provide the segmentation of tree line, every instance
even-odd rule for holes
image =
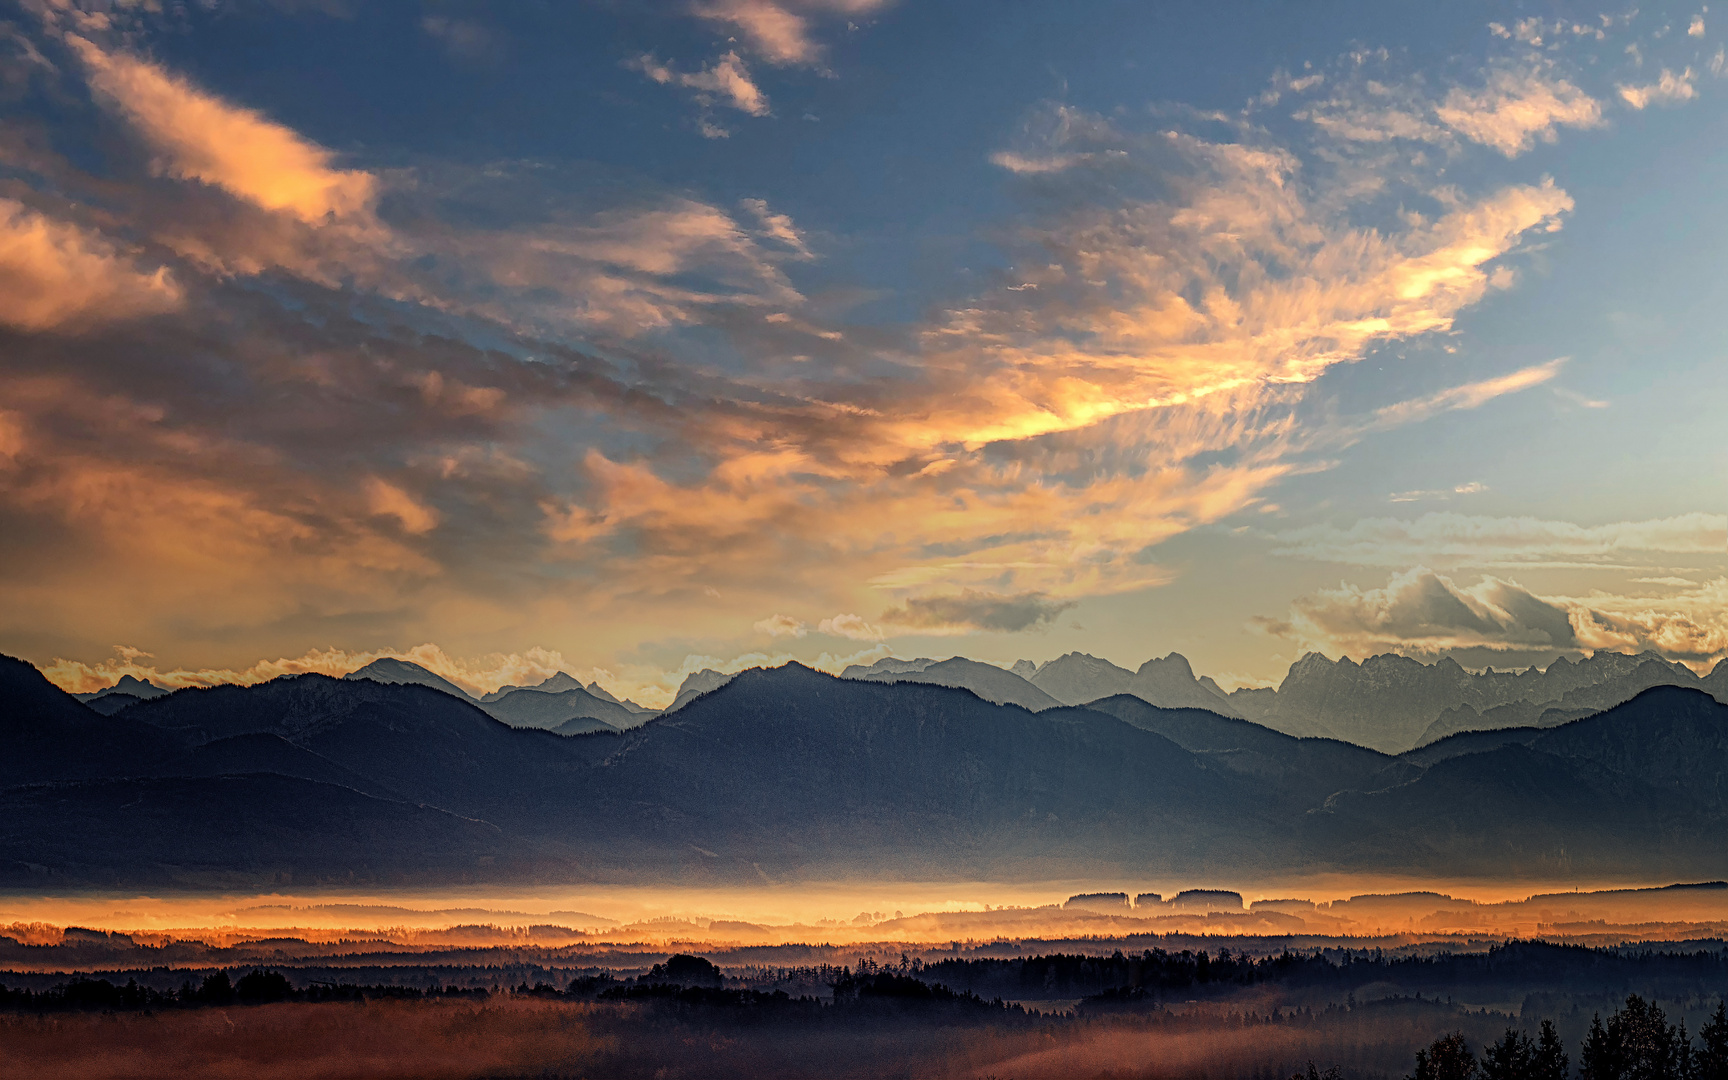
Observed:
[[[1633,993],[1605,1023],[1597,1013],[1579,1051],[1578,1074],[1581,1080],[1728,1080],[1728,1006],[1720,1000],[1713,1016],[1700,1028],[1696,1042],[1687,1032],[1683,1021],[1673,1025],[1659,1006]],[[1510,1027],[1499,1040],[1485,1047],[1478,1059],[1461,1033],[1447,1034],[1416,1053],[1415,1070],[1406,1080],[1569,1080],[1571,1064],[1551,1021],[1544,1020],[1535,1040],[1522,1030]],[[1292,1080],[1308,1080],[1300,1074]]]

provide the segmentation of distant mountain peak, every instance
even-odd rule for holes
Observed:
[[[673,712],[697,697],[727,684],[735,677],[712,669],[702,669],[685,677],[676,693],[673,703],[664,711]]]
[[[885,674],[902,674],[923,671],[938,662],[932,658],[920,658],[907,660],[894,657],[884,657],[867,666],[863,665],[850,665],[842,673],[842,678],[857,678]]]
[[[389,684],[415,684],[438,690],[465,701],[473,702],[477,699],[467,691],[418,664],[390,657],[382,657],[342,677],[347,680],[367,680]]]
[[[1064,704],[1019,674],[994,665],[962,657],[955,657],[939,662],[923,659],[912,661],[889,660],[879,661],[869,666],[852,665],[842,673],[841,678],[880,682],[921,683],[966,689],[987,701],[997,704],[1015,704],[1035,712]]]
[[[581,686],[587,693],[601,700],[621,705],[623,702],[607,691],[596,681]]]
[[[571,689],[588,689],[577,679],[565,672],[558,671],[532,688],[544,692],[559,692]]]
[[[149,700],[171,693],[169,689],[157,686],[147,680],[141,680],[130,674],[123,674],[114,685],[98,691],[73,695],[77,700],[88,702],[104,697],[117,694],[133,696],[141,700]]]
[[[1195,679],[1190,661],[1180,653],[1172,652],[1162,658],[1150,659],[1143,663],[1136,673],[1139,677],[1170,674],[1191,681]]]

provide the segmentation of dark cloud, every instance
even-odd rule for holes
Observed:
[[[1077,601],[1054,600],[1041,593],[1026,593],[1003,595],[966,589],[958,595],[914,598],[884,613],[883,622],[911,628],[946,630],[958,629],[1003,632],[1019,632],[1048,625],[1063,611],[1073,607]]]

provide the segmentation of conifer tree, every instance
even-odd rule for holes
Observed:
[[[1508,1028],[1501,1039],[1485,1048],[1480,1068],[1481,1076],[1486,1080],[1529,1080],[1534,1062],[1536,1047],[1525,1033],[1515,1028]]]
[[[1437,1039],[1425,1050],[1417,1050],[1415,1072],[1405,1080],[1479,1080],[1480,1074],[1477,1060],[1470,1051],[1462,1033],[1454,1033]]]
[[[1728,1080],[1728,1005],[1719,1000],[1718,1006],[1711,1019],[1700,1028],[1699,1035],[1700,1048],[1693,1056],[1693,1080]]]
[[[1570,1061],[1551,1020],[1542,1021],[1529,1075],[1530,1080],[1568,1080]]]

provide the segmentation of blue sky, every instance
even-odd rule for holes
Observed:
[[[1085,650],[1127,665],[1176,649],[1227,684],[1274,682],[1300,653],[1454,655],[1471,666],[1543,663],[1562,653],[1652,648],[1703,668],[1728,655],[1728,526],[1723,501],[1724,33],[1705,6],[1012,3],[750,0],[654,4],[99,4],[34,0],[0,12],[0,323],[0,643],[79,689],[131,672],[182,684],[351,667],[381,653],[411,656],[482,689],[566,669],[653,701],[695,667],[959,653],[1001,662]]]

